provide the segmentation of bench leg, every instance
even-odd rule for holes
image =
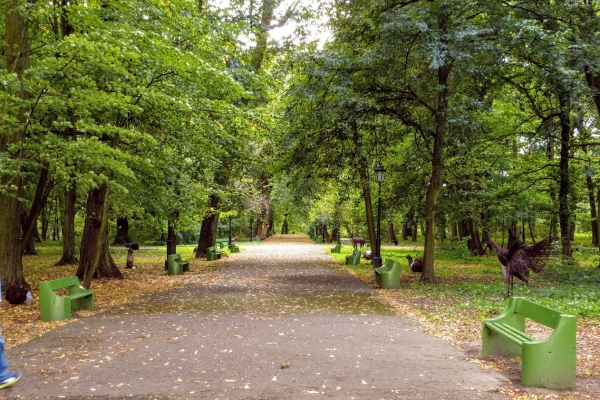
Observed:
[[[572,320],[572,329],[567,329],[560,331],[558,337],[556,334],[544,341],[535,343],[524,343],[522,354],[522,385],[530,387],[542,387],[556,389],[571,389],[576,387],[576,332],[575,319]]]
[[[482,356],[485,357],[496,355],[497,356],[520,356],[522,352],[521,346],[505,336],[489,329],[484,323],[482,337]],[[524,320],[523,325],[520,329],[524,332]]]
[[[94,310],[94,296],[92,293],[90,296],[84,297],[77,299],[70,299],[71,301],[70,311],[83,310]]]

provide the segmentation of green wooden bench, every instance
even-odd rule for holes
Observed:
[[[219,247],[219,249],[221,249],[225,248],[225,245],[229,243],[229,238],[217,238],[216,241],[216,245],[220,246]]]
[[[183,260],[179,254],[172,254],[167,256],[168,272],[169,275],[178,275],[189,271],[189,261]]]
[[[230,243],[228,247],[230,252],[233,253],[239,253],[239,246],[238,246],[234,243]]]
[[[523,298],[510,298],[504,313],[496,318],[483,320],[482,357],[495,355],[508,356],[522,356],[522,382],[524,386],[560,389],[575,388],[576,374],[576,317],[531,302]],[[525,319],[530,319],[553,329],[552,334],[543,340],[536,340],[525,333]]]
[[[354,266],[359,265],[361,256],[361,252],[357,249],[355,249],[351,255],[347,255],[346,258],[346,264],[348,265],[352,265]]]
[[[390,259],[387,259],[385,264],[380,267],[374,269],[375,281],[380,284],[382,289],[395,289],[400,287],[400,263]]]
[[[341,245],[342,244],[338,243],[331,249],[331,253],[340,253],[341,251]]]
[[[48,281],[43,281],[39,283],[40,311],[42,321],[50,321],[70,319],[72,311],[83,309],[94,310],[94,292],[81,286],[79,280],[75,275]],[[62,296],[55,293],[56,290],[64,289],[67,288],[67,295]]]
[[[221,258],[221,253],[214,248],[216,247],[210,247],[208,248],[207,249],[207,260],[210,261],[217,260]]]

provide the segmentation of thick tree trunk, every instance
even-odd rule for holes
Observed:
[[[404,222],[406,223],[402,223],[402,240],[404,241],[408,240],[409,230],[409,228],[408,223]]]
[[[3,285],[19,284],[27,287],[23,273],[20,217],[21,213],[21,203],[19,199],[23,193],[23,184],[20,173],[20,165],[19,160],[23,155],[19,151],[13,154],[4,167],[5,174],[0,177],[0,183],[3,188],[17,188],[0,193],[0,212],[3,217],[0,220],[0,277]],[[6,90],[10,98],[27,99],[27,93],[22,78],[24,71],[28,68],[30,44],[28,26],[27,6],[21,0],[5,0],[4,21],[4,40],[3,55],[7,74],[15,74],[21,82],[20,86],[15,90],[14,86],[9,86]],[[25,126],[26,118],[25,109],[14,103],[9,105],[6,101],[0,107],[0,111],[3,117],[0,127],[0,149],[8,155],[8,147],[20,149],[25,139]]]
[[[80,249],[79,266],[76,275],[85,282],[84,285],[87,289],[91,286],[91,282],[100,261],[100,252],[103,246],[102,239],[104,239],[104,225],[106,222],[105,207],[108,194],[108,185],[104,184],[98,188],[91,190],[88,195],[86,210],[86,216]]]
[[[395,245],[399,244],[398,243],[398,241],[395,235],[394,226],[392,221],[388,221],[388,240]]]
[[[483,253],[483,249],[480,242],[479,237],[478,231],[476,228],[475,222],[472,217],[468,217],[463,220],[463,224],[465,235],[469,237],[468,243],[468,247],[472,254],[479,255]]]
[[[217,193],[214,193],[209,196],[209,203],[208,207],[210,211],[205,217],[201,225],[196,254],[196,258],[205,257],[207,253],[207,248],[215,246],[217,237],[217,232],[219,216],[219,207],[221,200]],[[216,173],[215,182],[218,186],[222,187],[228,184],[229,179],[228,173],[226,173],[229,169],[226,165],[222,167],[225,172]],[[257,220],[257,228],[260,221]]]
[[[205,257],[207,253],[207,248],[215,246],[217,237],[217,231],[219,215],[218,211],[214,211],[207,215],[202,222],[199,237],[196,255],[196,258]],[[219,196],[215,194],[210,195],[209,207],[213,210],[217,210],[220,200]]]
[[[66,190],[65,200],[64,219],[62,224],[63,228],[63,243],[62,256],[57,265],[77,264],[78,260],[76,256],[75,233],[76,198],[76,183],[72,182],[71,186]]]
[[[105,223],[103,227],[102,232],[99,238],[100,243],[99,252],[98,265],[94,273],[94,279],[122,279],[124,278],[120,270],[114,261],[110,252],[110,248],[108,238],[108,223]]]

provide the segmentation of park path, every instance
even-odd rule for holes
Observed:
[[[215,269],[174,290],[149,296],[127,306],[75,321],[9,351],[11,365],[22,366],[23,377],[17,385],[0,393],[8,398],[135,399],[307,399],[317,398],[363,399],[505,399],[498,389],[507,385],[506,378],[494,371],[486,372],[444,341],[424,334],[413,320],[393,315],[378,299],[374,290],[347,271],[326,254],[328,247],[316,245],[303,235],[277,235],[258,245],[245,247],[242,252],[215,262]]]

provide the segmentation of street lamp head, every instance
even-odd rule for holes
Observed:
[[[375,169],[375,173],[376,181],[379,183],[383,183],[385,179],[385,176],[386,170],[380,162],[379,164]]]

